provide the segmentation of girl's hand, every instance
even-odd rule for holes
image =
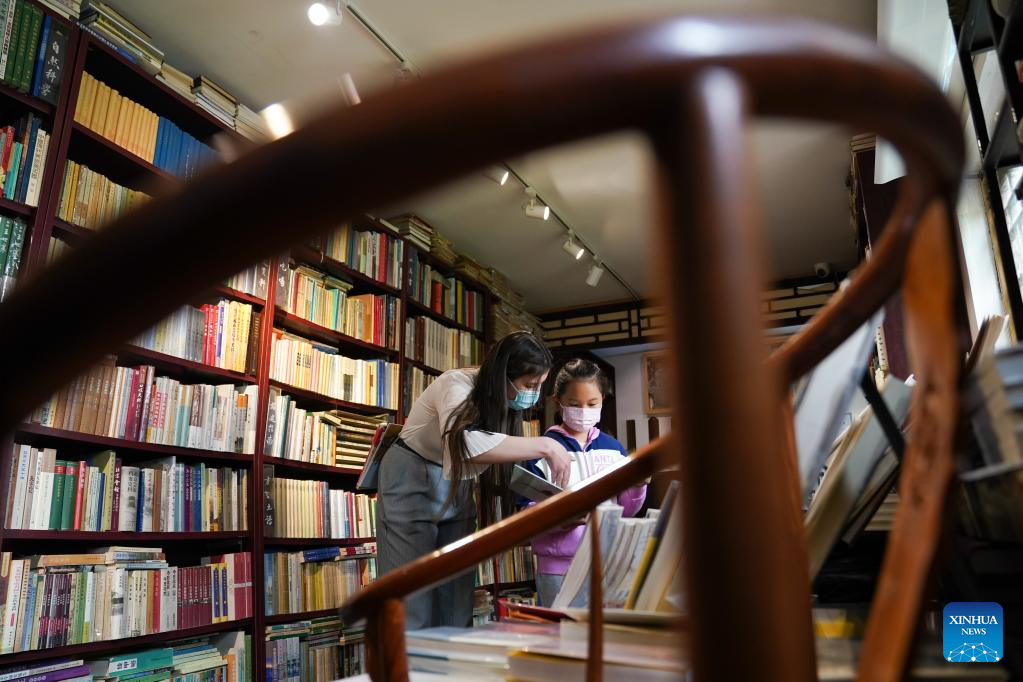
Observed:
[[[544,458],[547,462],[553,479],[553,483],[561,488],[566,488],[570,480],[571,468],[574,457],[566,451],[562,445],[553,439],[544,439],[548,441],[547,448]]]

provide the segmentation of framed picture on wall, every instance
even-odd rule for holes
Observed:
[[[642,357],[642,382],[644,413],[648,415],[667,415],[671,413],[669,398],[670,392],[668,358],[667,354],[661,351],[645,353]]]

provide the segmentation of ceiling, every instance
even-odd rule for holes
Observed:
[[[590,258],[575,263],[559,248],[566,234],[554,220],[545,222],[525,217],[523,187],[511,180],[502,188],[479,174],[379,211],[380,215],[414,211],[454,241],[457,248],[505,273],[535,311],[641,296],[656,297],[648,253],[652,219],[650,153],[639,136],[622,134],[507,160],[511,165],[627,286],[607,272],[596,288],[583,284]],[[169,62],[191,74],[206,73],[256,110],[279,100],[302,112],[339,95],[338,76],[351,73],[364,99],[375,90],[392,86],[399,73],[396,59],[348,14],[341,26],[313,27],[306,18],[307,0],[113,0],[112,5],[149,32]],[[683,0],[515,0],[354,0],[353,5],[422,73],[448,62],[589,23],[654,13],[708,10],[785,12],[816,18],[874,35],[876,4],[873,0],[722,0],[712,3]],[[844,182],[848,166],[848,133],[835,129],[774,123],[757,125],[751,133],[751,146],[768,235],[771,275],[776,278],[812,274],[814,262],[826,261],[845,268],[855,263],[855,249]]]

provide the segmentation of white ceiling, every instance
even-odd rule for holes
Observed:
[[[363,97],[394,84],[398,62],[349,15],[341,26],[313,27],[306,18],[307,0],[114,0],[111,4],[151,34],[171,63],[189,73],[210,75],[255,109],[282,100],[305,112],[338,93],[337,76],[350,71]],[[354,0],[356,7],[424,74],[446,62],[589,23],[667,11],[787,12],[837,23],[860,32],[875,34],[875,0],[720,0],[714,3],[674,0]],[[411,211],[418,213],[480,262],[499,268],[525,296],[532,311],[627,298],[630,293],[607,273],[595,289],[584,285],[589,259],[574,263],[559,247],[565,236],[558,224],[526,218],[521,209],[527,198],[512,180],[503,188],[478,175],[380,211],[381,215]],[[623,134],[538,153],[508,162],[628,285],[642,296],[656,296],[647,251],[652,217],[649,153],[641,137]],[[848,166],[848,133],[831,129],[774,123],[757,125],[752,134],[752,150],[768,235],[771,275],[781,277],[811,274],[814,262],[827,261],[844,268],[854,264],[855,252],[844,181]]]

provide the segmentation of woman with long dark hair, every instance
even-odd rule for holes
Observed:
[[[554,360],[546,346],[530,332],[514,332],[493,345],[480,367],[446,371],[417,398],[396,443],[385,453],[379,469],[377,518],[378,572],[382,574],[474,532],[478,512],[473,494],[475,480],[479,480],[480,520],[485,525],[514,511],[516,498],[507,487],[513,463],[540,458],[545,460],[556,484],[565,485],[570,474],[572,457],[559,442],[545,437],[522,437],[522,411],[534,406]],[[406,625],[409,630],[442,625],[467,626],[472,616],[473,575],[469,573],[454,578],[442,585],[406,599]]]

